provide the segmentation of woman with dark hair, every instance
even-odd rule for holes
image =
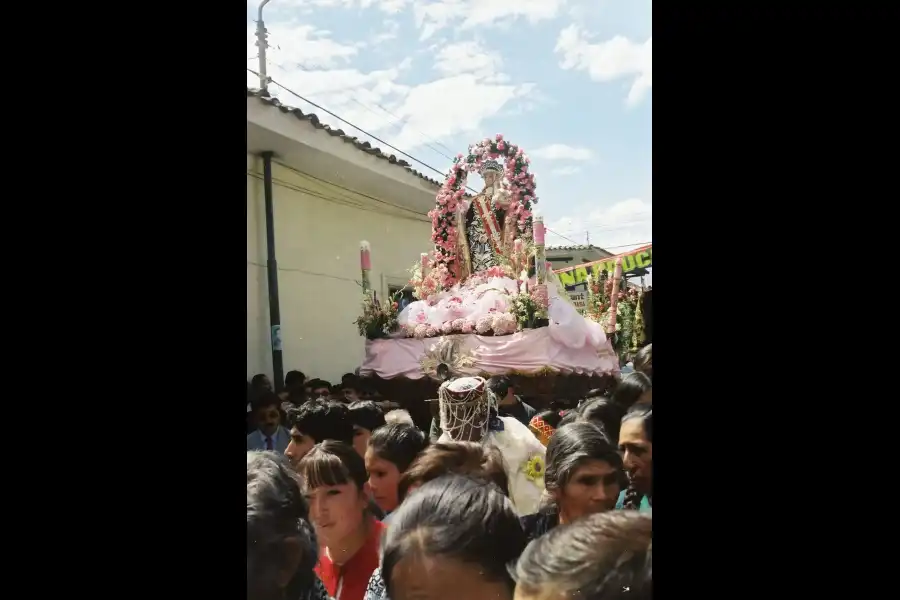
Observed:
[[[392,600],[410,600],[422,598],[463,598],[467,600],[513,600],[514,584],[506,567],[524,551],[526,541],[514,509],[509,499],[493,484],[459,475],[448,475],[424,484],[398,509],[384,539],[382,572],[387,592]]]
[[[301,493],[297,476],[284,456],[270,452],[249,451],[247,458],[247,600],[327,600],[328,596],[324,587],[313,571],[317,560],[317,545],[315,535],[308,521],[308,506]]]
[[[502,494],[508,496],[508,479],[502,456],[498,449],[473,442],[438,442],[427,447],[401,477],[398,487],[398,495],[400,503],[412,492],[428,482],[450,474],[463,475],[478,481],[493,483]],[[384,582],[381,576],[380,569],[376,569],[369,582],[364,600],[388,600]]]
[[[619,448],[623,455],[623,463],[629,478],[629,486],[620,496],[616,508],[637,509],[644,512],[652,509],[652,437],[653,431],[652,406],[637,404],[623,417],[620,434]]]
[[[584,421],[594,423],[604,432],[612,445],[617,446],[623,411],[620,406],[610,399],[602,396],[590,397],[580,404],[577,410],[579,416],[577,421]]]
[[[399,506],[398,484],[401,476],[427,445],[427,437],[414,426],[400,423],[382,426],[374,431],[369,439],[365,454],[365,465],[369,475],[368,483],[375,502],[388,515]]]
[[[548,445],[545,478],[545,487],[552,501],[550,505],[533,514],[521,518],[522,526],[529,540],[535,539],[558,525],[569,523],[586,515],[614,509],[622,488],[623,480],[622,461],[615,447],[611,445],[605,434],[594,423],[578,422],[561,427],[551,438]]]
[[[304,492],[310,505],[310,513],[322,550],[315,571],[324,584],[329,595],[340,600],[362,600],[369,578],[378,565],[378,552],[380,536],[386,528],[369,513],[367,474],[363,460],[349,444],[328,440],[314,446],[300,461],[297,470],[304,483]]]
[[[492,446],[484,446],[476,442],[439,442],[430,445],[423,451],[401,477],[398,486],[399,502],[403,502],[407,495],[427,482],[448,474],[457,474],[484,481],[494,483],[504,495],[509,495],[509,483],[501,452]]]
[[[627,411],[634,405],[638,403],[645,404],[652,404],[652,382],[649,377],[640,372],[635,372],[628,375],[621,380],[616,387],[611,397],[612,402],[619,406],[621,410]]]
[[[635,354],[633,362],[635,370],[644,374],[652,381],[653,376],[652,363],[652,343],[643,347]]]
[[[516,581],[515,600],[652,600],[652,520],[650,515],[624,511],[614,511],[589,516],[570,525],[560,527],[530,544],[519,558],[513,572]]]

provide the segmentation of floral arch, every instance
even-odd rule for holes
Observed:
[[[469,146],[467,156],[458,153],[436,198],[435,208],[428,213],[432,220],[432,240],[435,245],[433,265],[441,274],[441,284],[446,289],[452,287],[458,280],[456,258],[456,237],[457,233],[456,212],[457,206],[464,199],[468,172],[478,172],[484,160],[502,158],[505,168],[504,175],[508,185],[510,204],[508,210],[517,216],[519,237],[531,238],[532,222],[532,208],[539,201],[534,192],[536,186],[534,176],[529,170],[530,160],[521,148],[504,140],[503,134],[497,134],[494,140],[488,138]]]

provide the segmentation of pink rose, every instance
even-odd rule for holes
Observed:
[[[503,135],[499,133],[497,134],[496,135],[496,139],[498,142],[503,140]]]

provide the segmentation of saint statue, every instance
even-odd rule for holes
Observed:
[[[509,257],[517,228],[514,216],[508,213],[509,201],[509,194],[503,187],[504,168],[497,160],[490,159],[483,162],[479,172],[485,183],[484,189],[468,204],[461,203],[457,215],[458,246],[457,251],[460,282],[471,275],[482,272],[492,267],[501,265],[501,257]]]

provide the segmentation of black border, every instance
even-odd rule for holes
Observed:
[[[42,521],[71,531],[65,537],[51,531],[52,539],[72,546],[60,554],[58,581],[92,572],[103,589],[148,596],[241,597],[245,584],[245,532],[242,515],[243,485],[239,372],[245,369],[246,333],[246,178],[245,143],[246,13],[239,8],[188,2],[175,5],[121,5],[94,9],[55,7],[48,12],[65,25],[50,35],[58,52],[39,75],[44,42],[20,62],[29,86],[16,92],[10,124],[23,127],[22,146],[16,149],[18,200],[10,204],[9,235],[32,240],[14,261],[22,275],[6,273],[20,291],[10,295],[23,305],[9,328],[22,327],[22,343],[7,347],[33,366],[33,373],[19,372],[23,393],[38,400],[37,429],[56,432],[21,446],[45,453],[55,499],[28,486],[29,503],[47,511]]]
[[[707,12],[682,4],[657,2],[654,6],[656,80],[654,122],[655,246],[655,390],[662,433],[657,452],[656,485],[662,499],[654,527],[662,559],[656,563],[655,585],[700,596],[771,595],[773,590],[834,588],[840,572],[803,568],[807,564],[826,565],[843,531],[817,515],[848,508],[857,485],[848,484],[846,498],[822,488],[838,472],[857,473],[859,457],[836,450],[848,434],[833,408],[862,364],[853,339],[865,327],[879,328],[877,300],[873,297],[871,320],[850,301],[860,268],[852,248],[854,211],[846,205],[859,195],[849,171],[855,146],[839,123],[842,114],[861,115],[859,90],[834,74],[839,64],[859,82],[877,76],[877,57],[867,63],[853,45],[870,57],[880,56],[888,34],[853,28],[851,11],[831,23],[824,11],[758,10],[764,6],[727,3]]]

